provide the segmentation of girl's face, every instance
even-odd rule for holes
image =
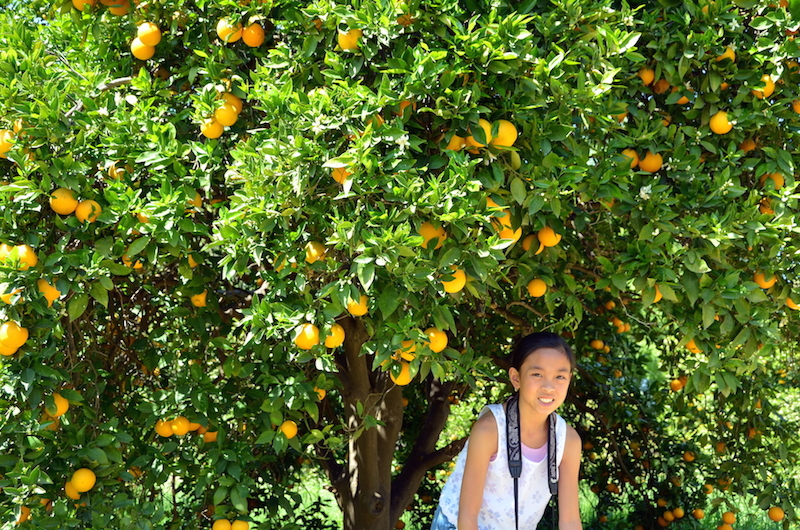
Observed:
[[[563,351],[553,348],[540,348],[528,355],[519,370],[511,368],[509,373],[512,384],[519,392],[520,399],[536,410],[544,414],[548,414],[558,408],[566,398],[572,372],[569,360]]]

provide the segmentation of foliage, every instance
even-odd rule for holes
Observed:
[[[798,518],[797,416],[780,401],[786,387],[796,388],[798,319],[791,300],[800,301],[796,176],[800,71],[795,24],[784,6],[741,0],[709,3],[461,0],[358,1],[104,0],[79,12],[71,1],[25,0],[0,9],[0,129],[17,131],[0,137],[1,242],[10,245],[0,258],[1,319],[29,329],[29,338],[2,361],[0,519],[15,521],[24,505],[33,509],[31,526],[196,528],[219,518],[248,520],[268,529],[292,521],[325,526],[317,512],[298,513],[302,498],[291,490],[308,464],[321,466],[342,509],[345,529],[392,527],[418,491],[433,498],[439,479],[428,472],[451,459],[465,439],[439,440],[452,400],[501,379],[512,339],[533,329],[552,329],[569,337],[580,359],[573,396],[564,411],[586,442],[585,480],[598,495],[598,510],[628,513],[631,521],[654,526],[667,507],[718,509],[731,493],[753,496],[761,510],[780,504],[792,521]],[[103,209],[93,223],[52,212],[48,197],[59,187]],[[264,28],[264,44],[225,43],[215,30],[222,18]],[[142,21],[156,23],[163,34],[150,60],[134,59],[130,46]],[[64,486],[79,467],[92,468],[99,480],[78,502],[65,497]],[[183,416],[200,434],[156,435],[156,422]],[[336,323],[345,331],[344,344],[329,349],[322,344]],[[447,333],[447,348],[431,348],[426,329]],[[206,120],[236,117],[217,139]],[[53,419],[56,391],[71,403],[68,413]],[[38,262],[22,268],[23,244],[30,246]],[[369,307],[361,316],[349,302],[365,295]],[[536,278],[548,285],[540,298],[527,287]],[[306,322],[320,331],[295,341]],[[411,517],[424,525],[427,508]]]

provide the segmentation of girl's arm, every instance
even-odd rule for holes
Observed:
[[[486,477],[491,456],[497,452],[498,438],[497,426],[493,414],[489,412],[480,417],[473,426],[470,436],[460,495],[457,528],[461,530],[478,530],[478,517],[481,507]]]
[[[558,498],[559,530],[581,530],[582,527],[579,510],[579,476],[582,446],[580,436],[574,428],[568,425],[567,430],[565,449],[559,469]]]

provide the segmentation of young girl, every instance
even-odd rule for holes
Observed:
[[[512,366],[509,370],[509,377],[518,396],[519,430],[521,440],[522,470],[518,480],[517,509],[515,514],[514,480],[509,470],[506,429],[506,404],[496,404],[485,407],[473,427],[468,441],[458,458],[454,471],[443,489],[431,530],[535,530],[551,497],[547,466],[549,417],[565,400],[575,364],[574,354],[564,340],[554,333],[542,332],[529,335],[519,342],[512,353]],[[578,504],[578,481],[581,456],[581,441],[578,433],[556,414],[555,440],[556,448],[559,530],[582,530]]]

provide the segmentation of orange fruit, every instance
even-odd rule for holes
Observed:
[[[465,147],[466,143],[465,138],[459,136],[454,134],[449,141],[447,147],[444,149],[450,150],[459,151]]]
[[[683,459],[687,462],[691,462],[695,460],[696,456],[695,455],[692,451],[685,451],[683,455]]]
[[[71,499],[75,500],[79,500],[80,499],[80,495],[75,489],[74,485],[70,482],[68,481],[65,485],[65,494]]]
[[[57,392],[53,394],[54,404],[54,408],[46,411],[51,417],[56,418],[60,417],[68,411],[69,407],[69,401]]]
[[[453,279],[449,281],[442,281],[444,289],[447,293],[457,293],[461,291],[466,284],[466,274],[464,270],[458,268],[454,265],[451,265]]]
[[[655,73],[653,69],[647,68],[643,68],[636,74],[642,81],[642,82],[646,87],[652,84],[655,78]]]
[[[320,242],[316,241],[312,241],[307,243],[305,247],[305,261],[310,264],[314,263],[325,258],[326,251],[326,247]]]
[[[749,138],[744,140],[739,144],[739,149],[746,153],[753,150],[757,148],[755,141]]]
[[[0,327],[0,343],[7,348],[12,349],[18,349],[28,340],[29,336],[28,329],[21,326],[14,321],[5,321]]]
[[[216,30],[219,37],[224,43],[233,43],[237,41],[242,37],[243,31],[241,23],[232,24],[228,19],[222,18],[217,22]]]
[[[155,430],[158,435],[162,437],[169,437],[174,434],[172,428],[172,421],[158,420],[155,426]]]
[[[202,135],[209,139],[216,139],[220,137],[223,133],[224,129],[223,125],[219,123],[216,119],[212,118],[208,118],[201,124],[200,129]]]
[[[129,0],[116,0],[109,3],[109,12],[114,15],[119,16],[123,16],[127,14],[129,10],[130,6]]]
[[[232,526],[230,521],[226,519],[217,519],[212,525],[212,530],[231,530]]]
[[[352,299],[348,299],[346,306],[349,313],[353,316],[362,316],[368,313],[368,297],[362,294],[358,302]]]
[[[193,295],[190,298],[191,303],[196,307],[200,308],[201,307],[206,307],[207,303],[207,290],[204,290],[203,292]]]
[[[409,340],[405,340],[401,342],[401,348],[396,351],[396,356],[395,358],[399,357],[406,361],[413,361],[416,357],[416,345],[413,341]]]
[[[736,515],[732,512],[729,511],[722,514],[722,521],[726,524],[733,525],[736,521]]]
[[[24,271],[36,266],[38,262],[38,257],[34,250],[28,244],[20,244],[15,247],[19,263],[18,270]]]
[[[705,515],[705,514],[703,510],[699,508],[696,508],[692,513],[693,517],[698,520],[704,519]]]
[[[771,520],[775,522],[779,522],[784,519],[785,513],[783,509],[779,507],[775,506],[768,509],[768,516]]]
[[[654,287],[655,293],[653,303],[656,303],[660,301],[663,297],[663,296],[657,284]]]
[[[263,27],[257,23],[251,23],[243,32],[242,39],[245,44],[250,47],[259,47],[265,40],[265,33]]]
[[[639,157],[635,150],[630,148],[622,150],[622,155],[630,159],[630,168],[633,169],[639,164]]]
[[[231,530],[249,530],[249,522],[240,520],[236,520],[232,522],[231,526]]]
[[[773,286],[777,281],[777,276],[773,275],[771,279],[767,280],[764,273],[759,271],[754,274],[754,281],[763,289],[767,289]]]
[[[297,335],[294,340],[295,345],[304,350],[308,350],[319,343],[319,331],[318,327],[311,323],[303,323],[296,330]]]
[[[800,309],[800,305],[799,305],[793,301],[790,297],[787,297],[785,303],[790,309],[796,310]]]
[[[189,432],[190,428],[190,422],[186,417],[182,416],[178,416],[170,422],[170,426],[173,433],[178,436],[184,436]]]
[[[657,94],[662,94],[669,90],[670,86],[669,82],[665,79],[659,79],[653,86],[653,91]]]
[[[478,125],[483,129],[485,136],[486,141],[489,143],[492,143],[491,124],[486,120],[482,118],[478,120]],[[482,144],[475,140],[473,136],[469,135],[465,140],[466,145],[472,147],[485,147],[485,144]]]
[[[90,9],[94,7],[96,0],[72,0],[72,3],[75,8],[80,11],[84,11],[87,7]]]
[[[65,188],[58,188],[51,193],[49,201],[50,206],[53,211],[60,215],[68,215],[73,213],[78,206],[78,202],[73,191]]]
[[[604,348],[605,345],[603,341],[599,339],[594,339],[590,342],[590,346],[591,348],[600,350]]]
[[[146,45],[141,41],[139,37],[136,37],[131,43],[130,45],[133,56],[140,60],[147,60],[153,57],[155,53],[155,47]]]
[[[390,370],[390,378],[396,385],[401,386],[405,386],[411,382],[412,378],[410,371],[410,364],[405,361],[400,361],[401,368],[400,373],[396,378]]]
[[[350,176],[352,173],[345,168],[334,168],[331,175],[334,180],[340,184],[344,184],[348,176]]]
[[[214,120],[222,126],[231,126],[235,124],[238,119],[239,114],[234,106],[227,102],[226,102],[214,111]]]
[[[673,379],[670,384],[670,387],[672,391],[677,392],[683,389],[684,385],[682,381],[678,379]]]
[[[317,387],[314,387],[314,391],[317,395],[318,398],[321,402],[326,396],[327,392],[325,389],[321,389]]]
[[[227,103],[232,105],[236,110],[237,113],[241,113],[243,108],[243,103],[241,99],[237,96],[229,92],[225,92],[221,94],[222,99]]]
[[[435,327],[430,327],[424,331],[428,338],[429,342],[426,343],[431,351],[435,353],[438,353],[442,351],[447,347],[448,341],[448,337],[447,333]]]
[[[86,492],[93,488],[96,483],[96,476],[94,472],[87,468],[80,468],[74,472],[70,481],[77,492],[80,493]]]
[[[281,425],[278,430],[284,434],[288,439],[294,438],[297,434],[298,430],[298,426],[294,421],[290,420],[285,420]]]
[[[684,517],[685,513],[684,509],[679,507],[672,509],[672,512],[675,518],[680,518]]]
[[[205,443],[213,443],[217,441],[218,437],[218,431],[206,431],[203,435],[203,439]]]
[[[785,180],[782,174],[778,172],[769,173],[762,175],[759,181],[760,185],[764,186],[767,180],[771,180],[771,183],[775,190],[779,190],[785,184]]]
[[[91,223],[95,222],[102,212],[102,209],[96,201],[90,199],[88,200],[80,201],[77,206],[74,212],[75,216],[81,224],[86,222]]]
[[[440,248],[448,235],[442,226],[437,227],[429,222],[425,222],[420,227],[418,232],[423,238],[422,246],[427,249],[430,241],[434,238],[438,240],[434,249]]]
[[[727,116],[727,112],[720,110],[710,118],[709,125],[710,129],[715,133],[720,135],[728,133],[733,127],[733,124],[728,120]]]
[[[653,153],[648,150],[643,158],[639,162],[639,168],[644,171],[651,173],[656,172],[660,170],[663,164],[663,159],[661,154],[657,153]]]
[[[736,58],[735,52],[731,46],[727,46],[724,52],[718,56],[714,59],[719,62],[725,59],[728,59],[733,62]]]
[[[345,337],[345,333],[343,327],[337,323],[334,323],[330,328],[329,335],[325,338],[324,345],[328,348],[335,348],[343,344]]]
[[[153,47],[156,46],[160,43],[162,36],[160,29],[156,24],[149,22],[142,22],[137,29],[137,37],[142,44]]]
[[[764,74],[761,78],[761,82],[764,88],[758,89],[751,90],[752,94],[759,99],[763,99],[772,95],[775,89],[775,83],[772,78],[769,74]]]
[[[497,136],[491,139],[490,143],[495,146],[500,147],[512,147],[518,137],[518,132],[516,127],[512,122],[502,119],[495,122],[498,127],[498,132]]]
[[[0,132],[0,158],[7,158],[6,154],[10,151],[13,146],[13,142],[15,134],[11,130],[3,129]]]
[[[359,45],[359,41],[363,34],[362,29],[354,28],[344,32],[339,31],[337,35],[337,42],[341,49],[346,51],[358,49]]]
[[[539,278],[535,278],[528,283],[527,288],[529,295],[537,298],[542,296],[546,293],[547,289],[547,284],[543,280]]]

